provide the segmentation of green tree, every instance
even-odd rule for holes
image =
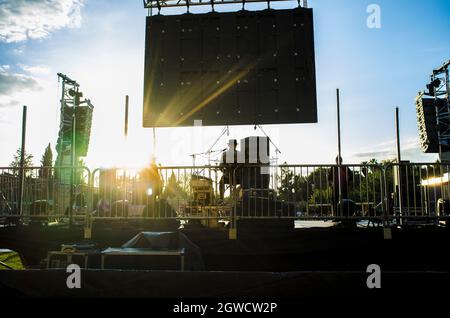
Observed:
[[[49,143],[45,150],[41,160],[41,162],[40,177],[47,178],[51,175],[51,168],[53,165],[53,156],[50,143]]]
[[[45,150],[41,160],[41,166],[44,167],[52,167],[53,163],[53,156],[51,148],[51,144],[49,143]]]
[[[280,176],[279,199],[289,201],[301,202],[302,201],[307,202],[315,189],[326,189],[328,186],[328,177],[329,169],[320,167],[318,168],[298,168],[298,170],[288,167],[282,167],[281,170]]]
[[[178,175],[178,179],[173,170],[170,177],[166,180],[163,193],[162,194],[169,204],[175,209],[181,204],[186,204],[189,199],[189,188],[190,188],[189,184],[190,176],[186,174]]]
[[[83,158],[78,158],[77,167],[85,167],[86,165],[86,164]]]
[[[332,201],[333,194],[332,192],[332,188],[329,186],[327,186],[323,188],[316,188],[313,190],[308,202],[311,206],[309,208],[309,212],[311,213],[320,214],[327,213],[331,212],[330,207],[328,206]]]
[[[167,182],[167,184],[164,190],[164,194],[166,198],[173,198],[176,196],[178,191],[177,191],[180,187],[179,182],[178,182],[174,173],[173,171]]]
[[[15,168],[19,168],[20,166],[21,156],[22,152],[20,148],[19,147],[13,157],[12,163],[11,161],[10,166],[10,167]],[[25,152],[24,161],[24,168],[29,168],[33,166],[33,155]],[[29,170],[25,170],[25,175],[27,176],[31,174],[31,170],[27,169]],[[14,173],[14,174],[18,174],[18,170],[17,169]]]

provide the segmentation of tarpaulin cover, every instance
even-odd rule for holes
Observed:
[[[124,248],[143,248],[166,249],[172,249],[179,248],[179,235],[184,235],[177,232],[141,232],[121,246]]]
[[[185,248],[185,270],[204,270],[204,265],[200,248],[187,238],[183,233],[177,232],[141,232],[125,243],[120,247],[124,248],[167,249],[178,249]]]

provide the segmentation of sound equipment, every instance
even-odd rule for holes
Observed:
[[[436,117],[436,107],[435,102],[438,103],[437,107],[443,107],[446,103],[441,99],[436,99],[431,97],[427,97],[421,92],[416,98],[416,111],[419,134],[420,143],[422,151],[426,153],[439,153],[439,148],[438,129]],[[449,146],[442,145],[443,149],[442,148],[443,152],[449,150]]]
[[[198,175],[192,175],[190,183],[194,201],[199,205],[203,206],[212,204],[213,196],[213,181],[209,178]]]
[[[245,164],[251,164],[255,163],[258,164],[270,164],[270,142],[268,137],[255,136],[251,136],[240,140],[240,146],[241,151],[244,151],[245,157]]]

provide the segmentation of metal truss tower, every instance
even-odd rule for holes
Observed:
[[[89,99],[82,99],[83,95],[79,88],[79,84],[64,74],[58,73],[58,80],[62,82],[60,105],[61,112],[60,126],[58,140],[56,148],[57,152],[57,157],[55,165],[61,167],[76,167],[80,157],[86,157],[89,143],[92,119],[93,107]],[[69,169],[62,169],[58,175],[59,181],[63,184],[72,184],[72,174]]]
[[[292,1],[290,0],[143,0],[144,8],[149,9],[158,9],[159,12],[162,8],[179,7],[186,7],[188,11],[190,6],[210,6],[214,9],[214,5],[235,4],[242,4],[244,9],[246,3],[267,3],[269,7],[271,2],[281,2]],[[300,7],[307,8],[307,0],[297,0],[298,6]]]
[[[431,76],[431,82],[428,87],[431,96],[434,96],[434,103],[436,111],[436,120],[439,145],[439,156],[441,161],[450,161],[450,153],[443,153],[442,148],[449,149],[450,145],[450,84],[449,73],[450,59],[440,67],[434,70]]]

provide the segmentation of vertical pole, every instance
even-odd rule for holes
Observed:
[[[450,116],[450,83],[449,72],[448,68],[450,65],[450,60],[446,63],[444,63],[444,80],[445,90],[444,99],[446,103],[447,111],[448,116]],[[444,155],[444,158],[441,158],[441,164],[443,162],[442,161],[446,161],[447,164],[449,160],[449,152],[447,148],[446,151]],[[448,140],[447,143],[448,145]]]
[[[124,133],[125,139],[127,138],[128,134],[128,122],[129,104],[129,97],[130,96],[126,95],[125,106],[125,118],[124,129]]]
[[[125,167],[123,167],[123,190],[122,211],[122,216],[125,216],[126,205],[127,195],[127,186],[126,181],[127,176]],[[124,129],[124,133],[125,141],[127,140],[128,132],[128,122],[129,102],[129,97],[130,96],[126,95],[125,100],[125,116]]]
[[[450,80],[448,66],[447,66],[445,70],[445,74],[446,90],[446,95],[447,103],[449,103],[450,101]]]
[[[448,64],[447,65],[444,70],[445,72],[445,97],[447,100],[447,113],[450,117],[450,79],[448,71],[448,67],[450,64]],[[445,156],[445,160],[447,161],[448,156]],[[448,62],[449,63],[450,63],[450,61]],[[442,157],[442,152],[441,155]],[[441,161],[442,163],[442,158]],[[447,151],[448,153],[448,150]]]
[[[444,70],[445,74],[445,96],[447,107],[447,113],[449,117],[450,115],[450,82],[448,66],[450,65],[450,61],[448,61],[446,66]],[[444,154],[444,159],[443,161],[441,157],[441,162],[444,161],[448,161],[449,156],[448,155],[448,151],[447,149],[445,156]],[[442,152],[441,155],[442,157]]]
[[[18,202],[19,216],[22,216],[23,210],[23,205],[24,185],[24,180],[25,170],[24,172],[25,164],[25,154],[26,130],[27,110],[27,106],[23,106],[22,126],[21,147],[20,159],[19,180],[19,191]]]
[[[338,145],[338,163],[337,161],[338,167],[338,183],[339,195],[338,200],[339,212],[339,216],[343,215],[342,195],[341,182],[342,184],[341,175],[341,167],[342,163],[341,156],[341,136],[340,115],[340,92],[339,88],[336,89],[337,109],[337,135],[338,141],[337,139]]]
[[[60,106],[60,127],[58,135],[59,142],[60,140],[59,151],[57,148],[57,156],[55,164],[56,168],[55,175],[59,182],[66,179],[66,170],[61,168],[64,164],[65,166],[63,153],[64,145],[64,141],[65,109],[66,105],[65,100],[66,80],[62,74],[58,73],[58,82],[62,79]],[[54,198],[54,200],[61,200],[65,205],[66,200],[66,191],[62,192],[58,191],[55,192],[58,198]],[[65,214],[65,206],[62,206],[62,214]],[[60,207],[57,214],[61,213]],[[70,203],[69,208],[70,210]],[[55,146],[58,147],[58,145]]]
[[[337,98],[337,127],[338,145],[338,153],[339,159],[341,156],[341,138],[340,113],[340,90],[338,89],[336,90]],[[341,162],[338,163],[341,164]]]
[[[397,178],[398,182],[397,186],[398,196],[397,196],[399,201],[398,204],[400,211],[399,215],[400,219],[398,220],[401,225],[402,221],[402,202],[402,176],[401,153],[400,136],[399,115],[399,109],[400,108],[396,107],[396,116],[395,120],[396,126],[396,136],[397,158],[397,164],[398,162],[397,171]]]
[[[436,88],[432,86],[431,88],[434,99],[434,103],[436,114],[436,123],[437,129],[439,157],[439,161],[442,162],[442,144],[440,119],[441,117],[441,111],[438,106],[436,92]],[[431,76],[431,83],[433,83],[436,78],[436,74],[433,70],[433,74]]]
[[[64,125],[64,116],[65,100],[64,102],[65,94],[65,80],[63,77],[62,82],[62,90],[60,103],[61,103],[60,119],[61,125]],[[60,144],[59,154],[60,160],[56,165],[57,166],[62,166],[64,165],[63,160],[63,147],[64,141],[63,143],[64,137],[64,129],[61,129],[60,125],[60,130],[61,135],[59,136],[61,141]],[[59,173],[61,176],[61,171],[59,168]],[[58,79],[59,81],[59,76]]]
[[[446,66],[445,71],[445,79],[446,93],[446,97],[448,103],[450,100],[450,80],[448,66]]]
[[[400,136],[399,119],[399,109],[400,108],[396,107],[396,136],[397,154],[397,160],[399,164],[401,163],[401,159],[400,144]]]
[[[153,149],[152,162],[155,161],[156,161],[156,129],[154,126],[152,130],[153,132]]]
[[[76,161],[76,109],[77,100],[79,92],[78,91],[78,87],[76,87],[73,99],[72,127],[72,131],[71,154],[71,171],[70,194],[69,217],[69,228],[73,227],[72,226],[73,220],[73,207],[75,203],[74,196],[74,189],[76,178],[75,178],[77,162]]]

